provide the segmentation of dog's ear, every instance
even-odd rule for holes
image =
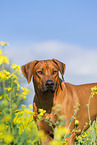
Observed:
[[[28,83],[32,82],[31,81],[31,79],[33,75],[34,71],[34,66],[39,62],[36,60],[33,61],[28,63],[22,66],[21,65],[21,70],[26,79],[27,79]]]
[[[66,66],[65,64],[55,59],[52,59],[53,62],[57,64],[55,65],[57,65],[60,72],[62,76],[63,81],[64,80],[63,76],[65,72]]]

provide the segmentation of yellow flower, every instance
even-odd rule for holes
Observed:
[[[9,64],[9,60],[7,56],[5,56],[1,55],[0,58],[0,65],[3,63]]]
[[[8,92],[11,91],[11,88],[8,88]]]
[[[2,99],[2,95],[0,95],[0,99]]]
[[[43,116],[46,112],[46,110],[41,109],[37,110],[39,111],[38,118],[41,119],[42,119]]]
[[[79,137],[77,138],[81,140],[83,138],[81,136],[77,136]]]
[[[10,119],[10,115],[9,114],[5,116],[2,120],[3,122],[7,123]]]
[[[84,138],[88,135],[87,134],[86,132],[82,134],[82,138]]]
[[[97,86],[93,87],[91,89],[92,93],[91,91],[92,98],[96,93],[97,95]]]
[[[64,126],[58,126],[60,127],[56,127],[54,132],[55,136],[56,141],[57,140],[61,140],[64,136],[70,132],[68,128]]]
[[[9,60],[7,56],[4,57],[4,62],[7,64],[9,64]]]
[[[8,101],[7,100],[3,100],[2,104],[5,106],[8,106]]]
[[[79,133],[81,133],[81,129],[74,129],[74,132]]]
[[[9,72],[5,70],[4,71],[0,71],[0,79],[3,80],[9,79],[11,75],[10,72]]]
[[[4,46],[8,45],[8,43],[2,42],[0,42],[0,45]]]
[[[18,72],[22,71],[20,70],[20,66],[18,65],[13,64],[11,67],[13,69],[17,71]]]
[[[4,53],[2,52],[0,48],[0,55]]]
[[[0,139],[2,140],[4,137],[4,133],[2,132],[0,132]]]
[[[20,86],[21,85],[17,84],[17,91],[19,91]]]
[[[40,109],[39,108],[39,112],[42,114],[46,113],[46,110]]]
[[[10,100],[10,96],[9,98],[8,94],[4,95],[6,96],[6,99]]]
[[[22,104],[22,109],[25,109],[26,107],[27,106]]]
[[[78,120],[75,120],[75,126],[78,126],[79,122]]]
[[[93,87],[92,86],[91,91],[93,91],[97,90],[97,86]]]
[[[23,99],[26,99],[26,96],[23,96]]]
[[[24,108],[20,111],[16,113],[15,112],[15,117],[13,121],[16,125],[17,123],[17,125],[19,129],[19,134],[23,133],[25,129],[26,132],[28,132],[33,130],[33,127],[35,127],[34,130],[36,128],[35,123],[33,120],[33,114],[34,116],[33,112],[25,108],[25,105]]]
[[[29,106],[29,109],[33,109],[33,105],[31,103]]]
[[[5,129],[5,124],[0,124],[0,133],[2,130],[2,133]]]
[[[5,134],[4,141],[7,145],[8,144],[12,142],[14,138],[11,134]]]
[[[40,139],[45,140],[46,138],[46,136],[43,130],[40,130],[38,135]]]
[[[21,93],[24,95],[24,96],[29,94],[30,92],[27,88],[23,87],[25,88],[21,87],[21,90],[25,91]]]

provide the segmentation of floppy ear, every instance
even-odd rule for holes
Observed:
[[[21,65],[21,70],[26,79],[27,79],[28,83],[32,82],[31,81],[31,79],[33,75],[34,71],[34,66],[39,62],[36,60],[33,61],[28,63],[22,66]]]
[[[65,72],[66,66],[65,64],[55,59],[52,59],[53,62],[57,65],[60,72],[62,76],[63,81],[64,80],[63,76]]]

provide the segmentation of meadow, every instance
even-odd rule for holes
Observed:
[[[0,52],[0,145],[41,145],[41,139],[45,140],[47,138],[46,137],[43,131],[39,131],[37,127],[38,121],[44,119],[51,127],[52,125],[49,120],[49,118],[44,118],[44,113],[45,115],[46,111],[40,108],[39,111],[38,120],[36,123],[33,118],[35,114],[33,111],[33,105],[31,104],[30,103],[28,108],[23,104],[23,100],[25,100],[27,96],[30,92],[26,87],[21,86],[20,80],[22,80],[21,70],[19,65],[11,64],[10,65],[9,59],[6,54],[6,48],[8,44],[3,42],[0,42],[1,47]],[[85,132],[81,132],[83,133],[81,135],[76,137],[76,140],[75,145],[96,145],[97,143],[97,121],[94,121],[92,125],[90,116],[89,107],[91,98],[93,97],[96,92],[97,95],[97,90],[96,86],[93,88],[91,88],[91,94],[89,99],[89,103],[87,104],[89,117],[89,122],[85,124],[88,126],[89,124],[90,128]],[[58,123],[57,121],[56,126],[54,129],[54,140],[50,142],[50,145],[66,145],[66,138],[70,135],[69,131],[69,127],[67,128],[63,125],[65,125],[65,120],[63,120],[63,116],[61,115],[60,114],[61,107],[59,104],[53,108],[54,112],[58,117]],[[70,123],[72,122],[75,116],[76,111],[79,109],[75,107],[74,116],[71,118]],[[79,122],[78,120],[75,120],[75,126],[77,126]],[[80,105],[79,103],[78,106]]]

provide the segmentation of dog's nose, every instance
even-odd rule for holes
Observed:
[[[54,82],[51,80],[47,80],[45,84],[46,87],[48,88],[52,88],[54,86]]]

